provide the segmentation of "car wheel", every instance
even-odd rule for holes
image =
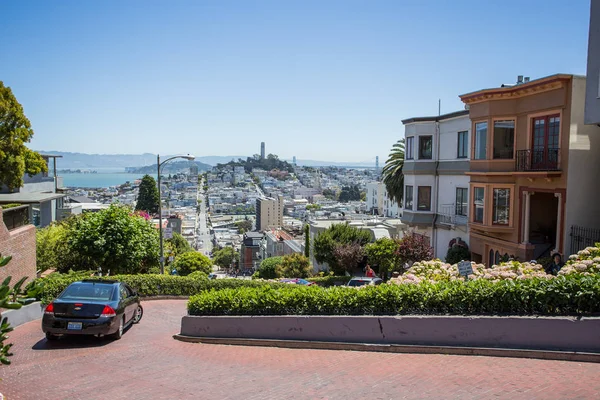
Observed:
[[[140,322],[142,318],[143,314],[143,309],[141,305],[138,305],[134,314],[133,321],[134,324],[136,324]]]
[[[122,337],[125,324],[125,316],[123,316],[120,320],[119,327],[117,331],[113,334],[112,335],[112,339],[117,340],[121,339]]]
[[[45,336],[48,341],[54,341],[58,339],[59,338],[55,335],[50,333],[51,332],[46,332]]]

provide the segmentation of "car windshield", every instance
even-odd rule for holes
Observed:
[[[111,300],[114,288],[114,285],[93,283],[78,283],[74,284],[71,284],[59,298],[66,300],[101,300],[106,301]]]
[[[352,279],[354,280],[350,280],[348,286],[361,286],[368,285],[370,282],[370,280],[356,280]]]

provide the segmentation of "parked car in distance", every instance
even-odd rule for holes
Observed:
[[[307,286],[316,285],[316,282],[311,282],[304,279],[298,278],[293,278],[289,279],[281,279],[280,282],[283,283],[294,284],[303,285]]]
[[[143,311],[138,294],[126,284],[118,281],[102,279],[86,279],[71,284],[52,302],[46,306],[42,320],[42,330],[46,336],[47,340],[54,340],[60,335],[93,335],[102,336],[109,335],[114,339],[121,339],[125,327],[140,322],[143,315]]]
[[[379,285],[383,283],[383,280],[377,277],[355,277],[348,281],[347,286],[353,287],[357,287],[371,285]]]

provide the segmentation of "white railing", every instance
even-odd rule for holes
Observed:
[[[437,222],[442,224],[453,225],[467,225],[467,217],[462,215],[457,215],[456,211],[456,207],[454,203],[450,204],[444,204],[440,206],[440,211],[438,214]]]

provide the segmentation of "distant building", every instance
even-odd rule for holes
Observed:
[[[279,227],[283,226],[283,219],[284,201],[283,196],[279,196],[276,198],[260,198],[256,200],[256,231],[264,231],[272,227]]]
[[[265,142],[261,142],[261,159],[265,159]]]
[[[246,270],[254,268],[258,268],[262,259],[261,252],[261,243],[263,238],[263,234],[258,232],[247,232],[244,236],[241,246],[240,255],[240,270]]]
[[[585,124],[600,124],[600,2],[596,0],[591,0],[589,36],[588,47],[587,70],[586,94],[585,103]]]
[[[297,163],[296,160],[296,156],[293,156],[293,164],[295,167]]]

